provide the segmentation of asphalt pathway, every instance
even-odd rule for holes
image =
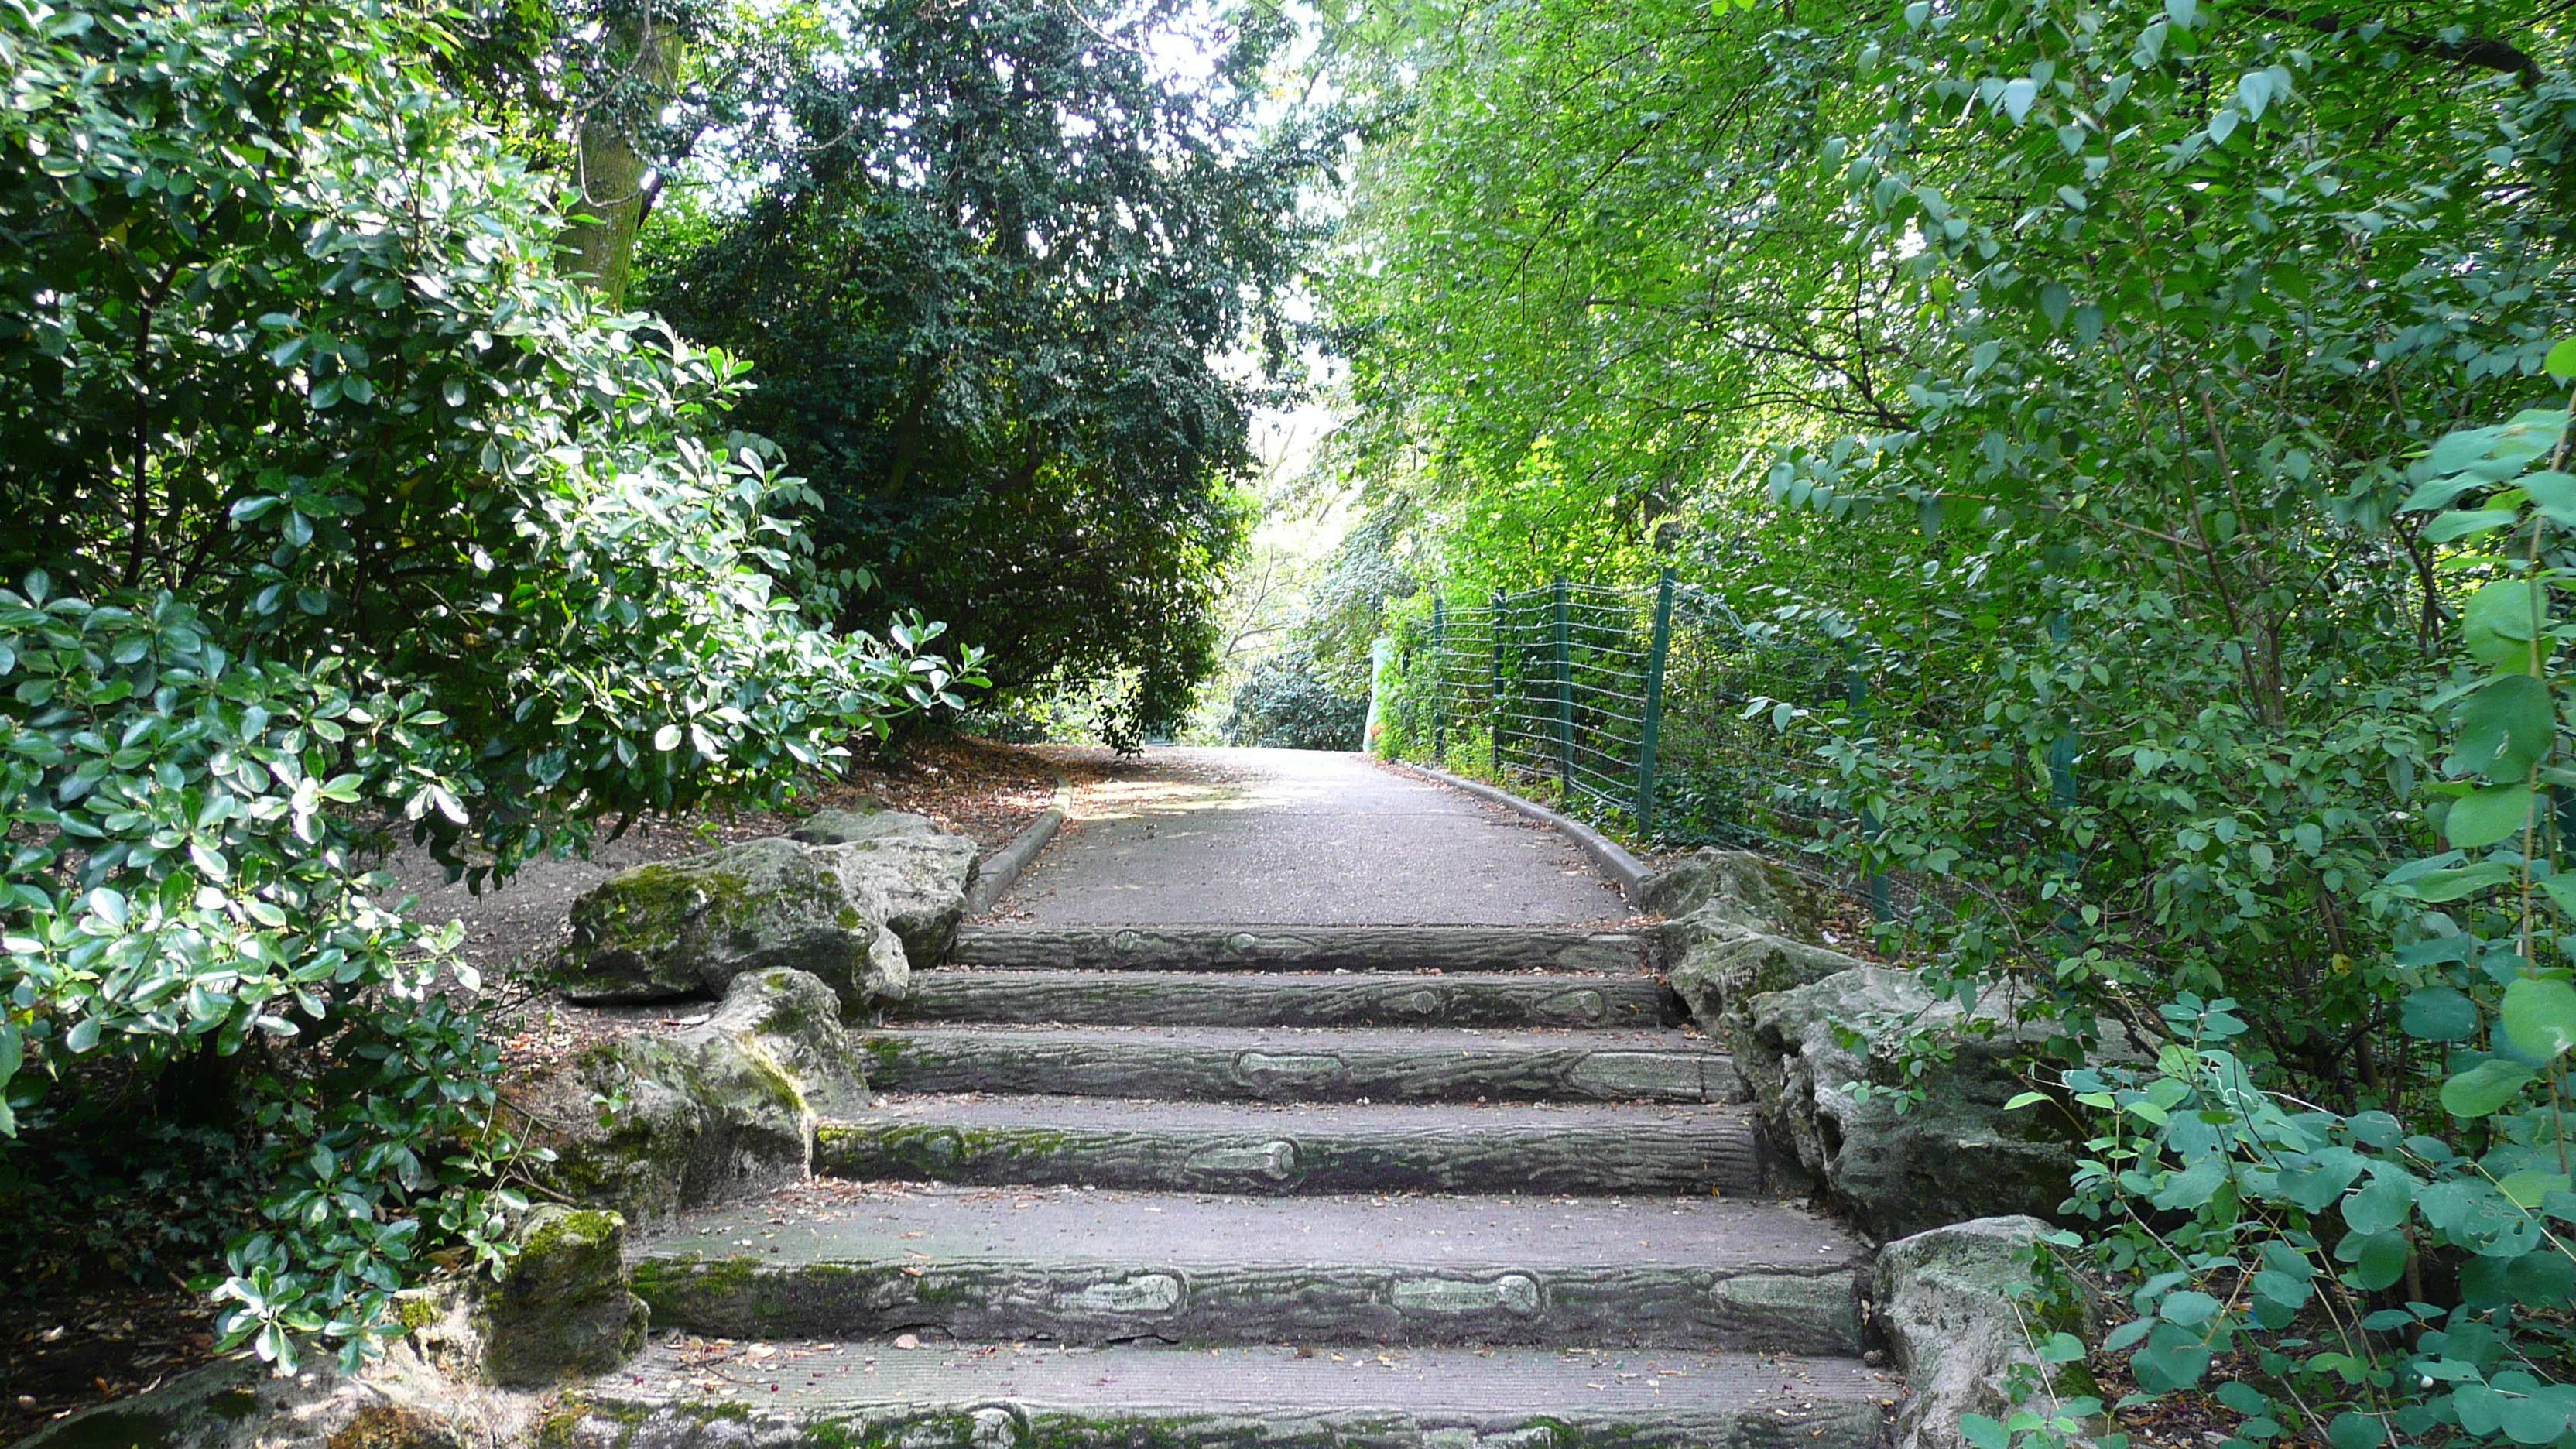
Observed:
[[[1066,827],[986,920],[1025,926],[1265,924],[1344,925],[1563,925],[1620,920],[1630,914],[1617,890],[1565,836],[1456,791],[1380,767],[1353,753],[1163,747],[1124,764],[1111,779],[1085,783]]]

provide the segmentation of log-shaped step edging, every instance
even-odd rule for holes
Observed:
[[[1710,1199],[1582,1200],[1484,1197],[1229,1199],[1146,1193],[850,1188],[837,1197],[820,1187],[700,1218],[637,1258],[632,1279],[656,1326],[727,1338],[798,1336],[839,1339],[909,1331],[997,1341],[1448,1344],[1644,1346],[1849,1355],[1859,1351],[1858,1244],[1834,1225],[1787,1205]]]
[[[933,1097],[886,1098],[860,1119],[820,1124],[813,1153],[816,1172],[846,1178],[994,1185],[1036,1184],[1289,1195],[1382,1191],[1563,1194],[1757,1194],[1769,1189],[1764,1157],[1744,1109],[1712,1106],[1298,1104],[1281,1107],[1226,1103],[1126,1102],[1067,1097]]]
[[[1705,1043],[1673,1032],[1560,1032],[1369,1029],[1332,1030],[1181,1028],[1041,1028],[1008,1026],[955,1026],[873,1031],[859,1037],[869,1082],[883,1089],[927,1093],[976,1093],[1210,1100],[1383,1101],[1611,1101],[1722,1102],[1741,1096],[1730,1059]]]
[[[914,1350],[809,1340],[715,1343],[662,1338],[622,1370],[568,1392],[558,1414],[568,1443],[671,1449],[734,1441],[946,1449],[1036,1449],[1043,1445],[1156,1445],[1173,1449],[1671,1449],[1871,1449],[1884,1442],[1884,1413],[1898,1391],[1887,1375],[1849,1359],[1685,1352],[1361,1347],[1301,1350],[1277,1345],[1209,1350],[1136,1345],[1096,1349],[1013,1344],[930,1343]]]
[[[1552,971],[1616,974],[1646,972],[1654,965],[1651,939],[1643,933],[1562,929],[1458,926],[1335,927],[1280,925],[1216,926],[1190,928],[1106,927],[1049,927],[963,926],[947,959],[959,965],[1040,970],[1513,972]]]
[[[904,1021],[1153,1025],[1272,1026],[1650,1027],[1680,1025],[1688,1016],[1678,997],[1659,979],[1641,975],[1580,977],[1553,975],[1342,973],[1231,975],[1179,972],[993,970],[948,968],[914,974],[909,995],[892,1013]]]

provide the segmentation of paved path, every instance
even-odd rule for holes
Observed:
[[[1565,836],[1455,791],[1383,769],[1353,754],[1281,750],[1154,748],[1110,780],[1082,788],[1071,823],[989,917],[1012,925],[1213,924],[1397,925],[1418,924],[1549,925],[1615,921],[1630,915],[1621,895]]]

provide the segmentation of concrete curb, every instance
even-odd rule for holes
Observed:
[[[1590,827],[1563,814],[1489,784],[1456,776],[1446,771],[1413,762],[1396,762],[1408,771],[1504,807],[1527,818],[1549,825],[1574,840],[1619,887],[1633,905],[1642,882],[1653,872],[1629,851]]]
[[[966,916],[973,917],[987,912],[1011,889],[1039,852],[1052,840],[1066,818],[1072,800],[1069,778],[1049,761],[1057,786],[1052,805],[1007,845],[979,862],[978,875],[966,894]]]

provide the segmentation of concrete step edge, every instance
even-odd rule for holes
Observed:
[[[1653,969],[1657,961],[1656,938],[1648,932],[1465,926],[1403,926],[1369,927],[1251,924],[1198,927],[1103,926],[1046,928],[975,925],[960,927],[949,961],[996,968],[1173,971],[1354,970],[1570,971],[1621,974]]]
[[[1784,1187],[1744,1113],[1722,1109],[1539,1109],[1511,1106],[1464,1107],[1445,1112],[1380,1104],[1291,1112],[1192,1102],[1107,1104],[1085,1099],[1032,1097],[999,1099],[903,1099],[885,1111],[817,1126],[814,1171],[836,1177],[992,1185],[1055,1185],[1281,1196],[1361,1192],[1477,1192],[1588,1195],[1758,1195]]]
[[[1207,1028],[1158,1030],[1082,1029],[1041,1030],[1003,1026],[927,1026],[869,1031],[859,1036],[866,1079],[880,1087],[911,1092],[1097,1096],[1209,1100],[1391,1101],[1621,1101],[1725,1102],[1744,1095],[1731,1060],[1703,1040],[1672,1034],[1568,1031],[1477,1033],[1372,1029],[1261,1032]]]
[[[944,969],[915,974],[909,996],[889,1013],[898,1021],[1283,1026],[1657,1027],[1682,1025],[1687,1012],[1671,989],[1653,976],[1382,972],[1240,973]]]
[[[918,1449],[1033,1449],[1037,1444],[1150,1442],[1176,1449],[1230,1449],[1250,1441],[1275,1449],[1671,1449],[1715,1444],[1747,1449],[1873,1449],[1899,1391],[1892,1378],[1845,1358],[1756,1357],[1748,1354],[1576,1353],[1521,1349],[1392,1349],[1355,1342],[1298,1349],[1049,1348],[1001,1343],[924,1343],[915,1348],[792,1340],[723,1344],[667,1337],[622,1371],[569,1391],[563,1403],[571,1443],[678,1449],[719,1428],[747,1441],[898,1443]]]
[[[1742,1202],[1356,1195],[1285,1200],[1110,1192],[985,1191],[820,1184],[693,1220],[680,1234],[636,1250],[632,1278],[656,1325],[717,1337],[861,1337],[910,1331],[973,1339],[1086,1343],[1151,1340],[1204,1345],[1349,1341],[1419,1344],[1649,1345],[1830,1354],[1858,1352],[1860,1243],[1830,1223],[1788,1206]]]

